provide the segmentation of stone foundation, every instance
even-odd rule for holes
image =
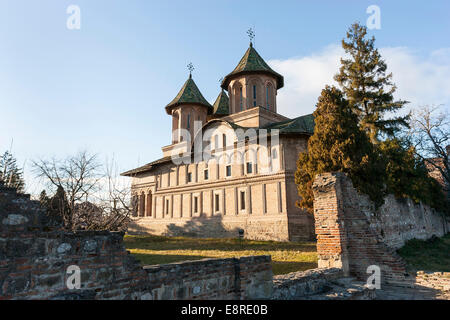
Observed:
[[[278,215],[256,216],[228,216],[183,218],[171,219],[155,219],[151,217],[136,218],[128,225],[128,232],[133,234],[147,234],[167,236],[182,236],[208,238],[234,238],[238,237],[238,229],[244,229],[244,238],[252,240],[293,241],[307,240],[311,239],[310,233],[306,226],[312,224],[304,220],[309,218],[305,215],[297,218],[289,218],[285,215]]]

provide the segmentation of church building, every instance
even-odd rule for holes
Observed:
[[[250,46],[234,70],[223,79],[220,92],[213,106],[205,99],[193,79],[191,73],[177,95],[165,108],[166,114],[172,118],[172,143],[162,147],[162,158],[121,174],[132,178],[131,193],[135,210],[129,228],[129,232],[173,236],[214,237],[238,237],[240,231],[248,239],[286,241],[310,240],[314,238],[314,223],[312,215],[297,207],[295,203],[298,199],[294,176],[298,154],[306,149],[308,138],[313,134],[314,120],[311,114],[291,119],[278,113],[277,92],[284,87],[284,77],[269,67],[250,42]]]

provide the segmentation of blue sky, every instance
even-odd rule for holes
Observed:
[[[120,168],[126,170],[162,157],[160,147],[170,143],[171,122],[163,107],[173,99],[188,76],[186,65],[191,61],[195,66],[194,79],[207,100],[213,102],[219,92],[219,79],[232,71],[248,46],[247,28],[252,27],[256,30],[255,48],[278,72],[286,70],[286,87],[280,90],[279,112],[292,116],[311,112],[321,88],[336,71],[327,61],[336,61],[338,44],[353,21],[365,22],[368,16],[365,8],[374,4],[381,8],[381,29],[370,31],[377,38],[376,45],[384,50],[388,66],[399,73],[397,85],[400,93],[413,96],[418,102],[447,103],[450,99],[450,85],[446,80],[450,64],[449,19],[450,5],[449,1],[253,1],[220,1],[56,0],[25,1],[21,0],[0,0],[0,152],[8,149],[13,138],[13,151],[20,163],[24,163],[28,181],[32,181],[29,165],[31,159],[64,156],[85,148],[104,157],[114,155]],[[66,28],[67,8],[71,3],[81,8],[81,30],[70,30]],[[318,84],[304,92],[300,86],[306,81]],[[412,87],[412,76],[416,79],[427,82]],[[432,88],[420,95],[419,89],[428,85]],[[29,185],[29,192],[37,192]],[[307,81],[310,75],[315,81]]]

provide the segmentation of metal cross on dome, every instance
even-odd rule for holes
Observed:
[[[188,69],[190,73],[191,76],[192,74],[192,73],[195,69],[193,64],[191,63],[190,62],[187,66]]]
[[[253,40],[255,37],[255,33],[253,29],[251,27],[249,30],[248,28],[247,35],[249,36],[250,40],[250,42],[253,42]]]

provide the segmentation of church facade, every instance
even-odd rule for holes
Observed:
[[[128,232],[175,236],[214,237],[237,237],[240,231],[247,239],[286,241],[310,240],[314,238],[314,223],[312,215],[296,207],[297,193],[294,176],[298,154],[306,149],[308,138],[313,134],[314,120],[311,114],[292,119],[277,113],[277,93],[284,85],[284,77],[271,69],[251,44],[235,69],[222,80],[220,93],[213,106],[204,98],[194,81],[191,74],[175,98],[165,108],[168,115],[172,117],[172,143],[162,148],[162,158],[121,174],[132,178],[131,189],[134,211]]]

